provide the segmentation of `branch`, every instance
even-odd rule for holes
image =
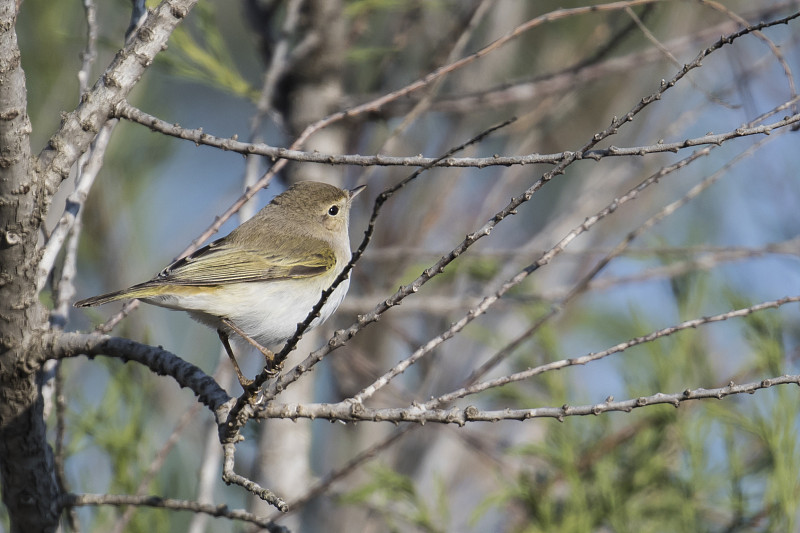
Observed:
[[[235,449],[235,445],[231,442],[223,444],[223,450],[224,454],[222,479],[227,484],[235,484],[256,495],[266,502],[274,506],[282,512],[288,512],[288,507],[286,502],[271,491],[250,480],[245,477],[235,473],[233,469],[234,465]]]
[[[75,190],[68,196],[63,214],[57,225],[49,236],[37,268],[37,293],[43,289],[54,266],[64,242],[71,233],[72,227],[80,224],[80,212],[86,200],[90,190],[98,174],[101,169],[112,131],[117,123],[115,119],[104,124],[95,138],[91,145],[90,155],[76,178]],[[60,298],[59,307],[64,307],[74,294],[74,290],[65,297]],[[64,309],[58,309],[63,315],[62,319],[65,324],[67,314]]]
[[[48,144],[38,157],[37,173],[43,180],[36,191],[47,206],[59,184],[69,176],[71,167],[86,150],[100,129],[111,116],[114,105],[122,101],[138,82],[157,54],[164,49],[171,33],[180,21],[186,16],[197,0],[165,0],[150,13],[145,22],[126,46],[118,52],[115,58],[91,90],[87,92],[80,105],[72,112],[65,115],[60,128],[50,139]]]
[[[710,270],[724,264],[751,259],[762,258],[769,255],[781,255],[800,256],[800,238],[795,238],[777,243],[772,243],[762,247],[724,247],[708,246],[640,248],[622,250],[618,256],[703,254],[697,257],[647,269],[640,272],[624,276],[608,276],[590,281],[586,290],[603,291],[615,286],[676,277],[692,272]],[[480,301],[480,296],[461,295],[457,296],[433,295],[423,300],[407,301],[394,312],[399,313],[414,314],[423,313],[448,316],[453,312],[477,305]],[[554,302],[564,300],[575,286],[544,287],[528,295],[518,295],[502,300],[508,305],[528,305],[533,302]],[[383,296],[377,292],[349,297],[337,309],[353,313],[371,305]],[[472,258],[481,257],[517,257],[534,253],[543,254],[545,251],[529,252],[522,250],[499,250],[473,254]],[[561,253],[577,257],[612,253],[611,250],[567,250]],[[403,251],[403,257],[413,256],[417,249],[399,247],[384,249],[386,260]],[[427,250],[419,251],[420,255],[436,254]]]
[[[35,287],[34,270],[37,258],[37,239],[45,214],[35,195],[37,185],[31,153],[30,136],[32,128],[28,113],[26,84],[16,32],[16,26],[19,4],[14,0],[0,0],[0,392],[0,491],[6,508],[11,531],[55,531],[60,514],[55,503],[59,493],[52,450],[47,443],[47,430],[43,418],[43,404],[34,372],[24,371],[31,367],[31,345],[46,326],[46,315],[37,298]]]
[[[456,113],[470,113],[475,110],[510,105],[542,99],[551,95],[560,94],[573,88],[618,73],[624,73],[638,70],[646,63],[652,63],[664,54],[655,47],[621,56],[616,56],[596,65],[592,60],[583,61],[578,64],[558,71],[505,83],[481,91],[450,94],[434,103],[433,109],[437,111]],[[672,50],[683,51],[701,41],[708,41],[736,31],[741,25],[728,21],[713,26],[704,27],[691,35],[678,37],[666,42],[665,46]],[[760,6],[746,16],[753,20],[763,20],[774,16],[796,6],[792,1],[768,6]],[[404,101],[396,103],[397,110],[391,111],[401,113]]]
[[[572,300],[589,288],[592,281],[609,262],[623,253],[636,238],[660,221],[673,213],[723,176],[728,169],[760,148],[768,139],[763,139],[735,157],[718,171],[705,179],[694,187],[683,197],[669,204],[625,236],[622,241],[591,268],[562,298],[555,302],[547,313],[540,317],[524,332],[509,343],[476,370],[468,380],[472,381],[478,379],[508,356],[543,325],[562,310]],[[637,197],[644,188],[656,182],[662,177],[689,164],[701,156],[706,155],[716,147],[708,146],[671,165],[664,167],[633,188],[620,198],[614,200],[608,206],[592,217],[587,218],[585,225],[596,220],[600,216],[617,209],[620,204]],[[752,127],[760,121],[794,104],[796,98],[784,103],[750,122],[747,126]]]
[[[722,246],[703,244],[680,246],[661,246],[631,247],[623,251],[622,255],[633,257],[667,256],[679,256],[709,254],[720,254],[726,256],[746,258],[759,255],[776,254],[797,255],[800,236],[782,241],[770,243],[762,247],[734,246]],[[370,248],[361,261],[376,262],[394,262],[408,257],[434,259],[448,252],[446,251],[414,246],[391,245]],[[513,248],[496,248],[472,251],[465,259],[488,258],[505,261],[545,253],[544,249],[517,247]],[[590,247],[571,250],[565,250],[564,254],[576,259],[608,254],[612,249],[608,247]],[[348,294],[348,299],[340,305],[344,306],[351,299]]]
[[[764,34],[760,31],[754,31],[753,35],[766,44],[783,70],[789,90],[790,98],[794,99],[797,97],[797,93],[793,75],[789,65],[778,46]],[[701,4],[708,6],[724,14],[742,26],[748,26],[748,21],[725,6],[714,0],[700,0]]]
[[[374,395],[378,390],[445,341],[453,337],[475,319],[483,314],[503,297],[509,290],[518,285],[537,269],[549,263],[580,235],[588,231],[606,217],[612,214],[624,204],[637,198],[645,188],[658,182],[660,178],[687,165],[710,151],[711,147],[696,152],[689,157],[675,164],[661,169],[593,215],[588,217],[578,226],[570,231],[549,250],[533,263],[508,280],[494,293],[486,296],[479,304],[471,308],[461,319],[454,323],[445,331],[426,343],[355,396],[352,401],[360,403]],[[714,182],[722,174],[721,172],[692,189],[689,195],[665,208],[646,223],[639,226],[619,245],[601,260],[564,298],[555,305],[547,317],[552,316],[570,300],[585,289],[590,281],[615,257],[621,253],[637,236],[648,229],[659,220],[673,212]],[[490,366],[484,365],[477,371],[481,373],[487,371]],[[500,359],[494,356],[490,361],[493,367]],[[508,354],[511,350],[502,350],[500,354]],[[537,326],[544,321],[538,320]],[[529,332],[536,331],[532,327]],[[513,345],[519,345],[516,340]]]
[[[597,133],[576,152],[564,152],[564,158],[550,171],[546,173],[521,195],[514,197],[506,207],[491,218],[477,231],[468,235],[458,246],[425,271],[410,284],[403,286],[393,295],[377,306],[368,314],[359,316],[357,323],[344,330],[338,331],[329,341],[327,345],[309,355],[303,362],[271,384],[263,400],[269,401],[306,371],[320,361],[330,352],[343,345],[360,330],[379,319],[382,314],[411,294],[418,292],[421,286],[443,271],[445,267],[480,239],[488,235],[496,225],[509,216],[515,214],[518,207],[532,198],[535,193],[556,176],[563,173],[567,167],[605,138],[616,133],[620,127],[633,120],[634,116],[654,102],[660,99],[662,94],[671,88],[691,70],[698,67],[704,57],[752,29],[748,28],[730,36],[721,38],[716,44],[698,54],[694,61],[677,73],[670,82],[662,81],[659,91],[643,98],[622,118],[615,117],[609,127]],[[551,257],[545,256],[518,274],[506,287],[486,299],[465,318],[439,337],[431,341],[427,350],[420,349],[408,359],[413,362],[415,356],[419,357],[459,330],[482,312],[514,285],[519,283],[541,264],[548,262]],[[577,228],[550,251],[555,254],[585,229]],[[236,424],[241,424],[247,415],[240,412],[244,407],[241,397],[232,411],[232,419],[237,419]],[[596,220],[617,209],[617,205],[612,205],[594,216]],[[392,377],[402,371],[401,364],[391,371]],[[608,150],[617,151],[613,146]],[[707,152],[707,148],[697,153]],[[799,12],[791,17],[798,17]],[[794,119],[800,120],[800,115]]]
[[[693,138],[667,143],[660,141],[655,144],[629,147],[612,146],[602,149],[546,154],[531,154],[514,156],[469,157],[461,158],[436,158],[417,156],[360,155],[356,154],[327,154],[316,151],[309,152],[271,146],[264,143],[245,143],[233,138],[221,138],[206,133],[201,129],[186,129],[143,112],[126,102],[122,102],[114,108],[114,116],[130,120],[146,126],[155,131],[193,142],[247,155],[254,154],[276,159],[332,165],[373,166],[403,166],[464,168],[468,167],[481,168],[496,166],[521,166],[533,164],[557,164],[569,158],[599,160],[607,157],[638,156],[668,152],[676,153],[682,149],[706,145],[719,145],[731,139],[755,135],[769,135],[773,130],[800,123],[800,113],[771,124],[748,128],[740,128],[720,134],[708,134]]]
[[[573,16],[598,12],[607,12],[620,10],[630,7],[655,3],[662,0],[633,0],[567,9],[557,9],[534,18],[518,26],[499,38],[474,53],[459,60],[439,68],[423,77],[402,88],[350,109],[335,113],[308,126],[293,144],[292,149],[300,146],[314,133],[319,130],[343,119],[366,113],[373,113],[379,110],[385,105],[426,87],[441,77],[456,71],[502,47],[526,32],[543,24]]]
[[[180,500],[155,496],[98,494],[66,494],[62,499],[62,507],[111,505],[116,506],[142,506],[175,510],[182,510],[206,514],[216,517],[221,517],[248,522],[266,529],[272,533],[288,533],[287,529],[270,520],[240,509],[229,509],[227,505],[212,505],[186,500]]]
[[[588,231],[606,217],[612,214],[623,205],[638,198],[643,190],[656,183],[665,176],[708,154],[713,147],[707,147],[697,151],[690,156],[672,165],[663,168],[656,172],[593,215],[588,217],[579,225],[571,230],[551,248],[534,262],[503,283],[499,290],[487,296],[477,305],[473,307],[459,320],[451,325],[447,330],[430,340],[355,396],[352,401],[360,403],[372,396],[385,385],[445,341],[453,337],[475,319],[483,314],[503,297],[509,290],[518,285],[539,268],[549,263],[580,235]],[[591,279],[595,277],[605,265],[625,249],[636,236],[650,228],[657,221],[671,213],[681,205],[689,200],[685,197],[681,203],[672,204],[628,235],[626,239],[604,258],[560,301],[520,339],[524,339],[538,329],[545,319],[555,315],[570,300],[585,289]],[[500,361],[501,355],[497,355],[478,370],[478,376]],[[694,195],[699,194],[704,188],[699,186],[692,190]],[[505,349],[498,353],[504,356],[512,351]],[[706,187],[717,180],[716,176],[713,180],[707,180]],[[521,340],[517,339],[511,344],[516,347]]]
[[[115,357],[125,362],[131,360],[140,363],[159,375],[172,377],[182,387],[189,388],[198,398],[207,407],[218,417],[227,409],[225,405],[230,399],[226,391],[219,386],[214,379],[203,372],[200,368],[161,348],[151,346],[126,339],[95,334],[50,332],[44,335],[42,339],[43,348],[39,353],[40,358],[36,363],[41,364],[48,359],[60,359],[82,355],[93,357],[98,355]]]
[[[655,331],[648,334],[625,341],[603,351],[574,358],[564,359],[545,364],[516,373],[474,384],[441,396],[428,403],[432,405],[438,405],[510,383],[526,380],[532,377],[549,371],[558,370],[572,366],[582,365],[657,339],[668,336],[687,329],[693,329],[711,323],[724,321],[733,318],[745,317],[759,311],[780,307],[789,303],[800,302],[800,295],[761,303],[747,308],[743,308],[711,316],[688,320],[676,325]]]
[[[266,418],[279,418],[295,420],[302,418],[317,418],[341,421],[362,421],[411,422],[421,424],[431,422],[463,426],[469,422],[495,422],[503,420],[526,420],[536,418],[554,418],[562,422],[566,417],[593,415],[616,411],[629,412],[634,409],[653,405],[670,404],[677,408],[681,403],[691,400],[722,398],[743,393],[752,394],[759,390],[779,385],[793,384],[800,385],[800,375],[785,375],[740,385],[730,382],[727,386],[713,389],[698,388],[670,394],[659,393],[616,402],[611,396],[604,402],[590,405],[534,408],[529,409],[480,410],[474,406],[448,409],[426,409],[425,405],[417,405],[407,408],[367,408],[362,405],[345,401],[335,404],[270,404],[259,414]]]

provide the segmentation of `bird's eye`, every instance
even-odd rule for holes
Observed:
[[[329,215],[334,216],[338,214],[339,212],[339,207],[335,205],[329,208],[328,213]]]

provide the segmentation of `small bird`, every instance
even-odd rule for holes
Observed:
[[[322,292],[330,286],[352,257],[348,230],[351,202],[366,186],[346,190],[324,183],[306,181],[297,183],[275,198],[257,214],[224,237],[169,265],[151,280],[117,291],[78,301],[75,307],[88,307],[126,299],[138,299],[150,304],[188,312],[191,317],[216,330],[243,388],[253,382],[244,377],[230,346],[229,337],[235,334],[260,350],[271,364],[274,355],[264,347],[282,343],[289,339],[319,300]],[[308,329],[318,326],[336,310],[349,288],[348,278],[334,290]]]

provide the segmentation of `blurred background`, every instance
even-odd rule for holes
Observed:
[[[312,135],[304,151],[436,157],[509,117],[518,120],[454,157],[518,156],[578,150],[725,34],[800,11],[800,1],[617,3],[558,1],[208,1],[199,2],[132,94],[129,102],[153,116],[215,135],[289,146],[306,125],[327,115],[387,94],[478,50],[537,16],[552,12],[552,18],[425,88]],[[250,423],[237,457],[237,470],[259,480],[287,499],[294,511],[278,520],[296,531],[797,531],[800,500],[797,389],[779,386],[748,395],[583,418],[407,427],[383,423],[344,424],[305,420]],[[659,180],[576,239],[476,320],[381,391],[368,405],[406,407],[456,389],[495,354],[520,339],[484,379],[594,352],[671,325],[800,293],[800,134],[783,127],[769,135],[731,139]],[[457,320],[593,215],[648,178],[701,148],[574,162],[430,282],[328,357],[278,401],[337,402],[354,394]],[[138,366],[105,358],[64,362],[66,476],[72,492],[156,494],[179,499],[202,499],[269,515],[275,511],[220,481],[212,414],[196,408],[194,395]],[[176,256],[243,193],[246,177],[265,173],[274,162],[193,144],[124,120],[114,130],[105,163],[84,208],[77,290],[79,299],[149,279]],[[800,314],[797,303],[667,336],[603,359],[470,396],[456,405],[495,409],[589,404],[798,373]],[[303,340],[290,362],[299,359],[411,281],[536,182],[552,164],[429,169],[385,203],[369,247],[353,272],[349,295],[332,319]],[[646,146],[733,131],[794,98],[800,65],[798,20],[743,37],[716,52],[597,148]],[[27,78],[35,154],[59,126],[60,112],[75,108],[87,21],[79,3],[24,0],[17,29]],[[164,347],[210,373],[227,364],[215,334],[182,314],[143,305],[118,325],[113,334]],[[377,194],[408,176],[414,169],[289,163],[244,213],[252,213],[297,179],[316,179],[348,187],[366,184],[350,218],[353,246],[359,245]],[[160,509],[79,508],[83,531],[254,531],[246,524]],[[97,4],[97,53],[91,85],[122,45],[131,5],[119,0]],[[630,233],[713,175],[715,182],[645,231],[573,296],[575,284]],[[113,305],[72,312],[69,329],[88,330],[119,310]],[[316,482],[344,467],[343,476],[297,506]],[[280,56],[286,64],[271,89],[265,92],[265,74]],[[241,391],[227,368],[217,374],[232,395]],[[347,468],[347,462],[387,440],[369,459]],[[259,357],[251,354],[242,365],[251,376],[258,371]],[[769,124],[798,111],[789,106],[764,121]],[[599,6],[578,14],[562,10],[586,5]],[[234,216],[214,239],[240,223]],[[50,209],[54,225],[64,201]]]

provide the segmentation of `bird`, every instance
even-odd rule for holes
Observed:
[[[348,190],[320,182],[300,181],[272,199],[270,203],[227,235],[170,264],[150,280],[116,291],[77,301],[74,305],[79,308],[95,306],[119,300],[137,299],[146,303],[170,309],[186,311],[193,319],[216,330],[225,350],[232,362],[240,383],[244,389],[254,382],[243,375],[230,344],[230,338],[234,335],[259,349],[264,355],[271,370],[274,354],[265,347],[285,343],[319,301],[323,291],[331,286],[350,260],[349,217],[353,199],[364,189],[365,185]],[[344,299],[349,287],[349,277],[336,287],[308,328],[314,328],[330,317]]]

